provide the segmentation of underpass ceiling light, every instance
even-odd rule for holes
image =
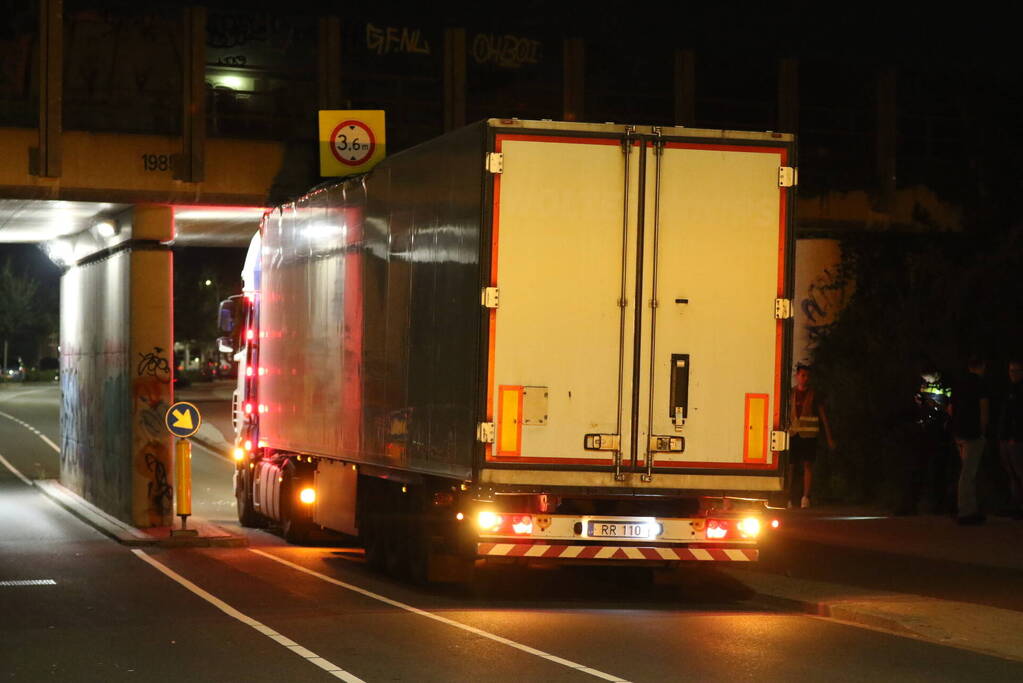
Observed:
[[[258,222],[262,217],[265,210],[263,207],[244,207],[187,206],[176,206],[174,212],[175,221],[224,221],[229,220]]]
[[[46,245],[46,251],[51,260],[59,266],[66,266],[71,264],[74,259],[74,248],[70,241],[62,239],[58,239],[50,242]]]
[[[114,236],[118,233],[118,227],[111,221],[103,221],[96,223],[95,227],[99,236],[105,239],[108,239]]]

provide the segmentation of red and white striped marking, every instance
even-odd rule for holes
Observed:
[[[614,546],[481,543],[477,547],[478,556],[518,557],[554,559],[686,561],[730,561],[743,562],[756,561],[758,557],[758,549],[718,548],[639,547]]]

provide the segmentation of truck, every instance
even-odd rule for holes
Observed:
[[[223,319],[240,367],[235,403],[237,513],[243,526],[279,525],[288,541],[302,543],[321,528],[357,536],[372,567],[417,580],[464,581],[484,562],[640,565],[668,569],[704,562],[755,562],[770,525],[768,501],[785,494],[795,174],[795,136],[777,133],[490,118],[398,153],[365,174],[330,183],[266,212],[246,258],[244,293],[226,302]]]

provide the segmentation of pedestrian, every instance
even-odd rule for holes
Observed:
[[[1008,369],[1010,384],[1002,405],[998,426],[1001,459],[1008,478],[1011,497],[1011,507],[1009,513],[1013,519],[1023,519],[1023,360],[1015,359],[1009,362]]]
[[[940,372],[932,362],[926,360],[921,369],[921,383],[914,397],[916,406],[913,433],[913,442],[907,455],[904,476],[902,501],[896,510],[897,515],[916,515],[922,487],[927,483],[932,501],[932,511],[939,513],[945,510],[945,476],[949,447],[948,422],[951,390],[943,380]]]
[[[957,491],[957,522],[962,525],[981,525],[986,519],[978,507],[977,484],[977,473],[984,452],[989,419],[990,395],[984,376],[986,366],[982,357],[972,355],[967,364],[967,375],[955,386],[951,399],[951,431],[957,447],[961,465]]]
[[[825,410],[823,397],[810,386],[811,366],[801,363],[796,366],[796,383],[791,392],[789,416],[790,422],[789,464],[790,502],[789,507],[809,508],[813,466],[815,462],[819,436],[822,426],[824,431],[829,449],[834,449],[834,442]],[[802,473],[802,487],[796,485],[796,473]]]

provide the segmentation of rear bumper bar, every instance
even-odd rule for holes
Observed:
[[[535,544],[480,543],[476,546],[479,557],[496,557],[552,560],[613,560],[636,561],[706,561],[729,562],[757,562],[759,550],[752,548],[696,548],[639,546],[559,545]]]

